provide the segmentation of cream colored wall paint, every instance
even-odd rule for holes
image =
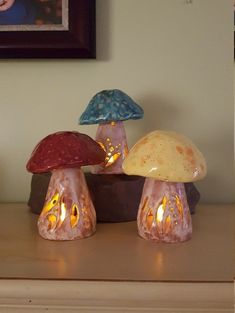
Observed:
[[[95,126],[77,126],[78,118],[93,95],[102,89],[119,88],[125,91],[137,101],[145,110],[145,118],[140,121],[129,121],[125,123],[130,146],[139,138],[147,132],[156,129],[167,129],[181,132],[189,136],[198,146],[204,154],[208,163],[208,177],[197,185],[202,195],[202,202],[234,202],[233,146],[233,31],[232,0],[193,0],[193,4],[186,4],[187,0],[97,0],[97,60],[25,61],[0,61],[0,186],[0,201],[26,201],[29,193],[31,175],[25,171],[25,164],[33,148],[38,141],[49,133],[61,130],[78,130],[94,136]]]

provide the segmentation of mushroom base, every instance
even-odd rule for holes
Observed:
[[[153,240],[157,242],[165,242],[169,243],[182,242],[190,239],[192,235],[192,223],[185,190],[184,184],[180,183],[173,183],[157,181],[151,178],[147,178],[144,185],[141,201],[139,207],[137,221],[139,235],[143,238],[149,240]]]
[[[90,236],[95,232],[96,226],[96,216],[92,201],[91,200],[83,172],[79,169],[70,168],[68,169],[57,169],[53,171],[48,188],[44,206],[38,220],[38,227],[39,233],[43,238],[51,240],[71,240],[85,238]]]

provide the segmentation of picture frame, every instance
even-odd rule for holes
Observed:
[[[38,30],[36,31],[31,29],[23,30],[4,31],[0,29],[0,58],[6,59],[19,58],[47,58],[51,59],[66,58],[96,58],[96,33],[95,0],[67,0],[68,6],[68,29],[64,30]]]

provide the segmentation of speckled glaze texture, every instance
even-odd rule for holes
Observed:
[[[114,121],[121,121],[131,119],[138,119],[142,118],[144,113],[142,108],[136,103],[126,94],[120,90],[116,89],[111,90],[104,90],[98,93],[92,98],[83,114],[82,114],[78,123],[82,125],[87,124],[97,124]]]
[[[84,175],[81,169],[76,168],[72,169],[59,169],[52,171],[51,179],[49,184],[45,202],[43,209],[39,217],[38,226],[39,233],[43,238],[51,240],[70,240],[86,238],[94,234],[96,227],[96,214],[89,193]]]
[[[174,132],[166,131],[154,131],[141,138],[132,148],[123,164],[124,173],[131,175],[139,175],[141,176],[155,178],[162,181],[179,182],[193,182],[201,179],[205,177],[207,171],[206,162],[202,154],[196,146],[192,142],[192,141],[183,135]]]
[[[105,155],[104,151],[100,147],[97,142],[88,136],[88,135],[73,131],[61,131],[49,135],[40,141],[33,151],[29,160],[26,166],[27,170],[34,173],[41,173],[48,172],[54,169],[61,168],[68,168],[84,166],[85,165],[98,164],[104,161]]]
[[[96,136],[96,140],[101,146],[104,150],[106,154],[105,162],[101,164],[97,165],[91,167],[91,172],[94,174],[123,174],[122,165],[123,161],[128,153],[128,149],[125,131],[124,127],[123,122],[119,122],[114,122],[102,124],[101,123],[98,127]]]
[[[190,239],[192,235],[192,222],[185,191],[184,184],[180,183],[174,183],[162,182],[151,178],[147,178],[144,185],[141,201],[139,207],[137,219],[138,232],[141,237],[148,240],[152,240],[156,242],[162,242],[171,243],[182,242]]]

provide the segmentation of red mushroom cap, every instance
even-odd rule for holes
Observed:
[[[88,135],[73,131],[64,131],[60,132],[57,132],[49,135],[40,141],[33,151],[31,156],[26,166],[28,171],[34,173],[41,173],[48,172],[54,169],[63,168],[68,168],[79,167],[87,165],[92,165],[99,164],[104,162],[105,156],[105,151],[101,148],[99,144],[91,138]]]

